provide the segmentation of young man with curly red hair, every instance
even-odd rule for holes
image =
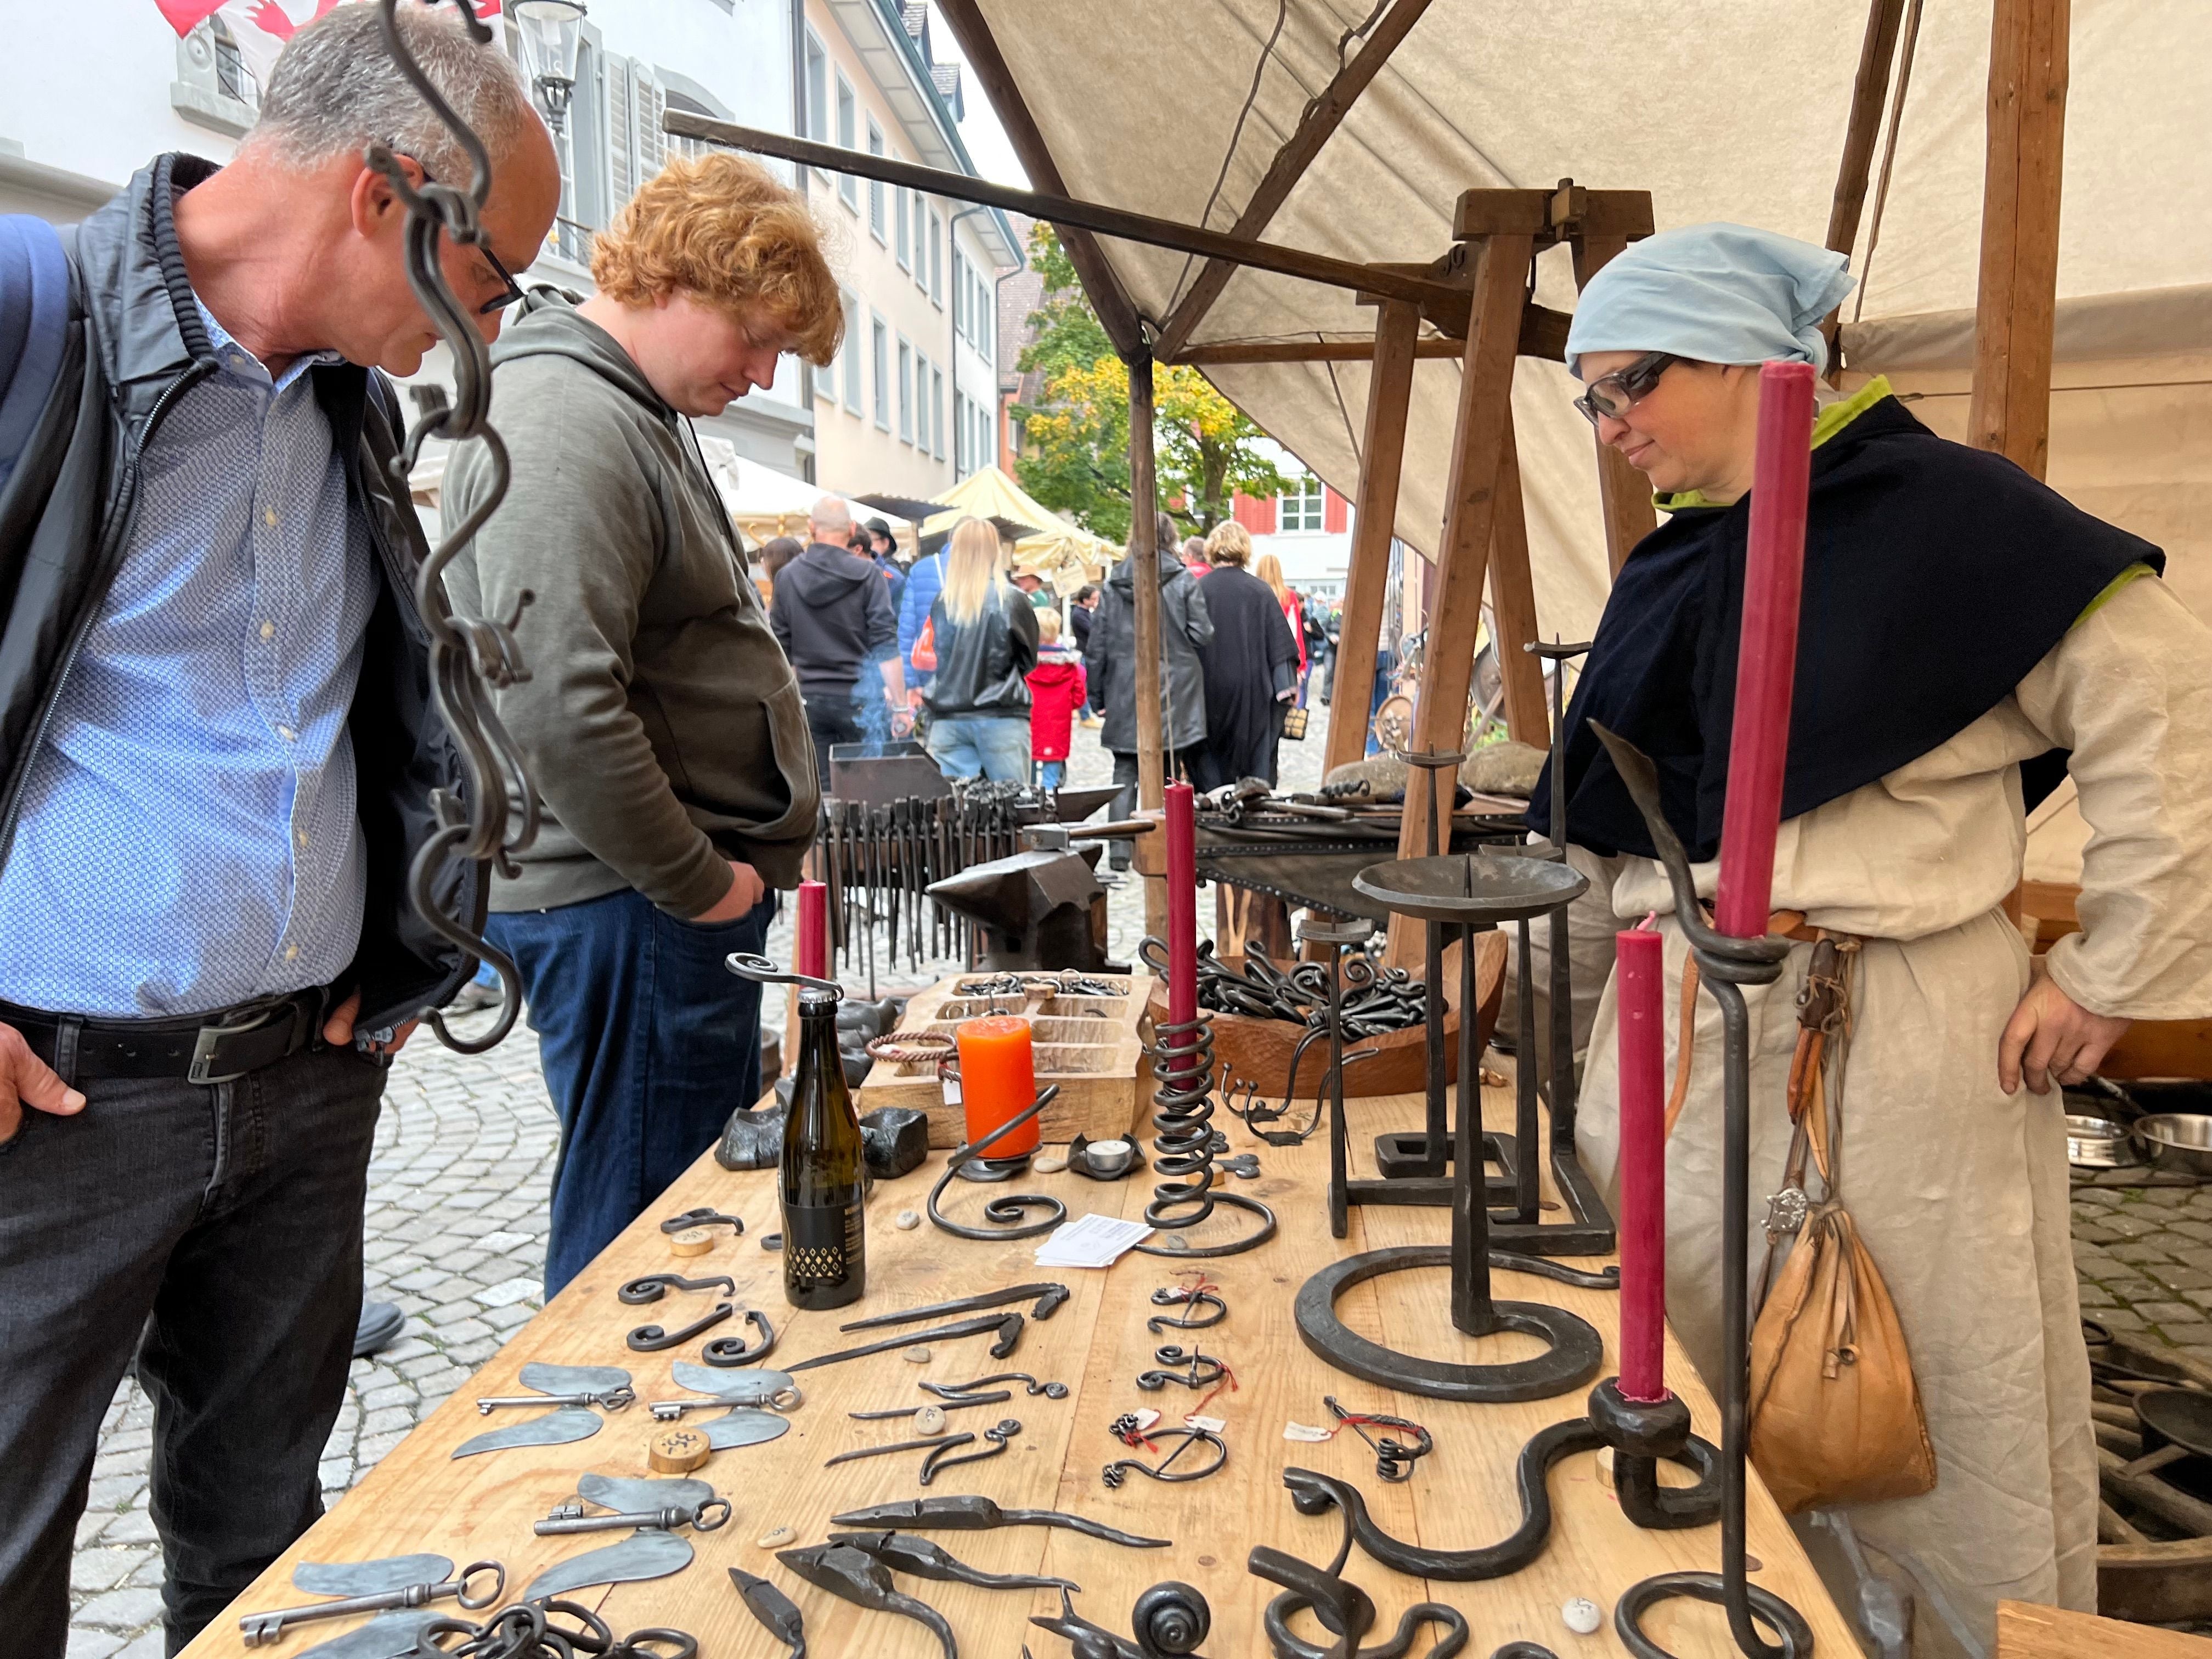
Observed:
[[[641,189],[595,242],[592,299],[535,289],[494,352],[495,403],[514,474],[503,506],[448,572],[460,603],[481,614],[510,615],[520,604],[532,678],[499,695],[498,714],[526,752],[544,807],[544,825],[513,877],[495,880],[489,936],[516,960],[564,1139],[552,1194],[545,1290],[558,1291],[714,1139],[732,1109],[750,1106],[759,1091],[759,992],[723,968],[729,952],[761,950],[778,889],[795,886],[817,815],[816,775],[804,707],[687,418],[710,416],[772,380],[784,352],[827,364],[842,332],[838,291],[804,201],[751,161],[721,152],[673,162]],[[491,456],[474,444],[454,455],[443,499],[449,529],[473,513],[495,483]]]

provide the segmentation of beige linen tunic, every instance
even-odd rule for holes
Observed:
[[[2091,610],[2002,703],[1939,747],[1878,781],[1781,825],[1772,902],[1820,927],[1863,936],[1841,1119],[1840,1192],[1896,1301],[1938,1459],[1932,1492],[1845,1512],[1873,1567],[1914,1599],[1916,1654],[1990,1653],[1997,1600],[2008,1597],[2094,1611],[2097,1475],[2069,1228],[2069,1183],[2061,1095],[2003,1094],[1996,1073],[2000,1033],[2030,981],[2029,953],[1999,907],[2020,877],[2026,836],[2018,763],[2055,746],[2067,747],[2091,837],[2085,854],[2079,933],[2049,951],[2050,975],[2073,1000],[2096,1013],[2154,1019],[2212,1015],[2212,636],[2158,580],[2144,577]],[[1717,1395],[1721,1382],[1722,1028],[1718,1006],[1701,995],[1688,1100],[1668,1148],[1668,1312],[1674,1328]],[[1783,1103],[1809,945],[1796,946],[1773,987],[1747,988],[1752,1051],[1751,1268],[1756,1287],[1766,1196],[1779,1187],[1790,1131]],[[1578,975],[1601,983],[1577,1137],[1583,1158],[1601,1188],[1617,1192],[1618,1031],[1609,958],[1581,960],[1601,934],[1586,915],[1576,933]],[[1619,926],[1657,910],[1666,941],[1669,1075],[1686,947],[1657,863],[1577,854]],[[1841,1606],[1854,1607],[1857,1589],[1833,1547],[1814,1550]],[[1711,895],[1717,868],[1697,869],[1700,894]]]

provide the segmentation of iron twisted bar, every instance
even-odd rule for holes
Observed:
[[[442,574],[504,500],[511,473],[504,445],[488,420],[492,372],[487,343],[446,278],[439,253],[443,240],[488,248],[481,216],[492,178],[486,146],[430,82],[402,41],[396,21],[398,0],[382,0],[382,36],[386,52],[469,157],[471,179],[465,188],[427,179],[416,188],[390,146],[378,140],[367,146],[364,162],[386,178],[408,216],[404,255],[410,286],[453,359],[454,396],[451,407],[425,417],[391,465],[403,489],[427,440],[481,440],[487,453],[490,486],[477,509],[437,544],[415,573],[415,599],[429,643],[430,696],[460,757],[465,787],[459,796],[441,788],[430,799],[439,827],[418,852],[408,875],[408,899],[424,925],[467,955],[489,962],[501,975],[503,1001],[491,1028],[474,1039],[457,1037],[434,1008],[423,1016],[442,1043],[460,1053],[483,1053],[505,1039],[520,1012],[520,993],[514,961],[440,903],[440,889],[450,898],[455,881],[452,861],[491,863],[501,874],[515,874],[514,855],[530,846],[539,827],[536,793],[521,751],[498,719],[489,695],[530,678],[514,631],[529,592],[505,620],[459,615],[448,602]],[[493,37],[465,0],[453,0],[472,40],[483,46]],[[510,793],[520,804],[519,823],[510,824]]]
[[[1727,1367],[1722,1395],[1723,1452],[1721,1468],[1722,1572],[1672,1572],[1641,1581],[1617,1598],[1615,1631],[1636,1659],[1674,1659],[1640,1629],[1643,1612],[1661,1599],[1686,1598],[1717,1602],[1725,1607],[1733,1638],[1747,1659],[1804,1659],[1814,1651],[1814,1633],[1798,1610],[1773,1593],[1747,1583],[1746,1505],[1749,1349],[1748,1271],[1749,1053],[1748,1015],[1741,986],[1773,983],[1790,948],[1786,939],[1739,939],[1719,933],[1705,921],[1686,850],[1664,816],[1656,767],[1638,749],[1595,721],[1591,723],[1646,823],[1673,892],[1675,922],[1681,927],[1707,990],[1720,1005],[1723,1017],[1723,1137],[1722,1258],[1723,1352]],[[1781,1639],[1767,1642],[1754,1622],[1765,1622]]]

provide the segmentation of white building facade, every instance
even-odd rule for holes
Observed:
[[[258,90],[220,16],[200,23],[180,40],[153,0],[75,0],[75,4],[10,6],[10,51],[0,58],[0,212],[30,212],[62,224],[84,217],[160,152],[179,149],[226,161],[254,120]],[[661,113],[670,106],[777,131],[793,131],[800,85],[799,0],[588,0],[571,103],[561,134],[564,182],[561,215],[538,259],[518,279],[589,293],[589,239],[683,142],[659,132]],[[729,440],[741,453],[796,477],[812,476],[814,412],[802,365],[786,360],[774,387],[744,398],[701,430]],[[423,390],[451,380],[441,348],[411,383]],[[307,0],[289,0],[286,11],[311,16]]]

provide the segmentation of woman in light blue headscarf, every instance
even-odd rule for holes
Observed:
[[[1915,1653],[1989,1653],[2001,1597],[2094,1609],[2097,1475],[2070,1235],[2062,1085],[2092,1073],[2132,1020],[2212,1015],[2212,638],[2157,580],[2160,550],[2084,514],[2004,459],[1936,437],[1876,378],[1816,421],[1798,671],[1773,890],[1778,930],[1801,940],[1775,988],[1753,993],[1753,1204],[1782,1188],[1792,1129],[1784,1103],[1814,934],[1845,942],[1851,1016],[1823,1074],[1841,1155],[1836,1188],[1887,1283],[1910,1350],[1933,1455],[1933,1486],[1914,1446],[1850,1487],[1793,1492],[1785,1469],[1770,1482],[1790,1508],[1829,1510],[1856,1543],[1839,1551],[1826,1532],[1813,1550],[1844,1607],[1890,1605],[1911,1619]],[[1604,921],[1661,912],[1677,995],[1685,952],[1648,834],[1589,724],[1620,731],[1657,763],[1666,809],[1711,895],[1723,805],[1761,362],[1826,360],[1820,325],[1852,284],[1838,254],[1754,228],[1713,223],[1657,234],[1617,256],[1583,294],[1566,350],[1597,434],[1649,477],[1668,519],[1632,551],[1619,576],[1567,720],[1565,835]],[[1684,1105],[1668,1142],[1668,1315],[1705,1377],[1720,1382],[1720,1016],[1708,998],[1672,1052]],[[2083,854],[2079,931],[2033,961],[2003,907],[2022,876],[2026,807],[2068,776],[2093,835]],[[1595,1176],[1613,1184],[1617,1157],[1617,1025],[1610,989],[1595,1007],[1579,1144]],[[1548,778],[1535,788],[1531,824],[1550,834]],[[1763,1237],[1748,1265],[1762,1283]],[[1875,1576],[1855,1583],[1850,1554]]]

